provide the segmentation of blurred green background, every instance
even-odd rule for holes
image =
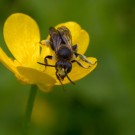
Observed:
[[[91,39],[90,45],[86,53],[87,56],[95,56],[98,60],[98,66],[91,74],[79,81],[77,81],[75,86],[70,84],[66,86],[67,92],[64,92],[61,87],[55,87],[51,93],[45,93],[38,91],[30,129],[30,135],[135,135],[135,59],[135,1],[133,0],[87,0],[47,0],[0,0],[0,45],[10,56],[9,52],[4,43],[2,31],[4,22],[7,17],[13,13],[18,12],[23,12],[33,17],[39,25],[42,39],[46,37],[48,33],[48,28],[62,22],[70,21],[70,20],[78,22],[83,28],[87,30],[90,35]],[[24,116],[26,104],[29,93],[30,86],[21,85],[16,79],[13,74],[9,71],[0,63],[0,135],[17,135],[21,134],[22,123]]]

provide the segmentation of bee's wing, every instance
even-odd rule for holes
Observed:
[[[51,40],[50,44],[53,50],[56,52],[59,50],[60,45],[62,41],[62,40],[58,31],[53,27],[52,26],[49,30],[50,38],[50,42]]]
[[[58,28],[58,30],[62,40],[62,43],[63,41],[65,45],[67,45],[71,50],[72,46],[71,48],[72,44],[72,37],[70,32],[68,28],[64,26],[62,26]]]

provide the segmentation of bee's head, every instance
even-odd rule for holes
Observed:
[[[71,70],[72,69],[72,65],[71,62],[64,60],[60,60],[56,62],[56,71],[59,77],[63,80]]]

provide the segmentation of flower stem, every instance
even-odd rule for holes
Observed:
[[[37,86],[35,85],[31,85],[30,93],[29,96],[26,108],[26,116],[25,116],[23,128],[22,135],[28,135],[28,132],[30,124],[32,112],[33,108],[36,95],[37,91]]]

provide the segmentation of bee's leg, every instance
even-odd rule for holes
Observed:
[[[43,45],[49,46],[51,42],[50,40],[43,40],[39,42],[42,46]]]
[[[77,52],[78,48],[78,45],[76,44],[72,46],[73,51],[76,52]]]
[[[93,63],[86,58],[87,57],[81,54],[75,53],[76,56],[79,56],[79,58],[87,63],[89,63],[91,65],[95,65],[96,61],[95,63]]]
[[[43,65],[46,67],[46,66],[53,67],[57,67],[55,65],[51,65],[39,62],[37,62],[38,64]]]
[[[53,56],[49,55],[47,55],[44,59],[45,64],[49,64],[48,63],[47,59],[52,59]]]
[[[65,70],[65,74],[68,80],[73,84],[75,84],[70,78]]]
[[[47,55],[44,59],[44,64],[45,62],[44,66],[45,64],[45,68],[46,70],[46,66],[48,65],[48,63],[47,59],[52,59],[52,56],[51,55]]]
[[[64,86],[59,75],[58,76],[58,71],[56,71],[56,76],[60,83],[63,89],[64,90],[65,90]]]
[[[80,67],[81,65],[81,67],[86,69],[90,67],[91,66],[85,67],[84,64],[83,66],[81,62],[80,64],[80,62],[76,60],[72,60],[71,62],[73,63],[76,62]]]
[[[38,62],[37,63],[45,66],[46,69],[46,66],[53,67],[57,67],[54,65],[49,65],[47,59],[52,59],[52,56],[50,55],[46,56],[44,59],[44,63]]]

